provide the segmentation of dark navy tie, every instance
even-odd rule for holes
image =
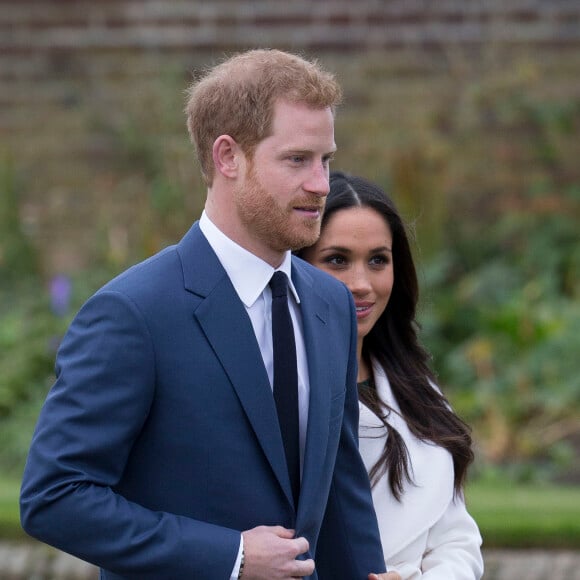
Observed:
[[[292,489],[296,507],[298,501],[300,485],[299,419],[298,402],[298,388],[296,347],[293,326],[288,305],[288,280],[285,273],[277,270],[270,281],[270,286],[272,293],[272,324],[274,379],[273,390]]]

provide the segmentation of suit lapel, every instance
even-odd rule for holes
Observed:
[[[319,497],[318,492],[320,468],[324,464],[328,444],[330,405],[330,388],[327,382],[327,365],[332,364],[331,359],[324,347],[324,336],[329,310],[329,306],[325,299],[318,293],[309,274],[295,264],[293,271],[293,280],[300,298],[305,344],[308,360],[310,389],[308,422],[299,508],[299,513],[309,514],[311,501],[316,501]]]
[[[182,261],[185,289],[201,297],[193,313],[229,378],[267,459],[289,502],[292,503],[292,494],[284,456],[284,451],[273,397],[268,377],[249,317],[243,305],[217,257],[199,228],[195,223],[180,243],[178,248]]]

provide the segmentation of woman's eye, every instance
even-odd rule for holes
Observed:
[[[370,261],[369,263],[374,266],[381,266],[385,265],[389,263],[389,259],[387,256],[379,255],[377,256],[373,256]]]
[[[333,256],[329,256],[323,261],[326,263],[337,266],[341,266],[345,264],[346,264],[346,259],[342,256],[335,255]]]

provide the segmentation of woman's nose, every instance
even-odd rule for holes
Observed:
[[[347,284],[352,294],[364,294],[370,291],[371,287],[367,272],[363,265],[353,265],[351,270]]]

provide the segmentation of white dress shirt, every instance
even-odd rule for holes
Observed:
[[[298,378],[299,426],[300,462],[302,471],[307,424],[309,397],[309,382],[307,358],[303,335],[302,322],[299,306],[300,300],[291,278],[291,251],[285,254],[282,264],[276,269],[229,238],[213,223],[204,211],[200,219],[200,228],[222,265],[247,311],[259,346],[271,386],[273,385],[273,352],[271,306],[272,298],[269,282],[275,270],[283,271],[288,277],[290,291],[288,301],[295,334]],[[242,537],[237,560],[230,579],[237,580],[243,545]]]

